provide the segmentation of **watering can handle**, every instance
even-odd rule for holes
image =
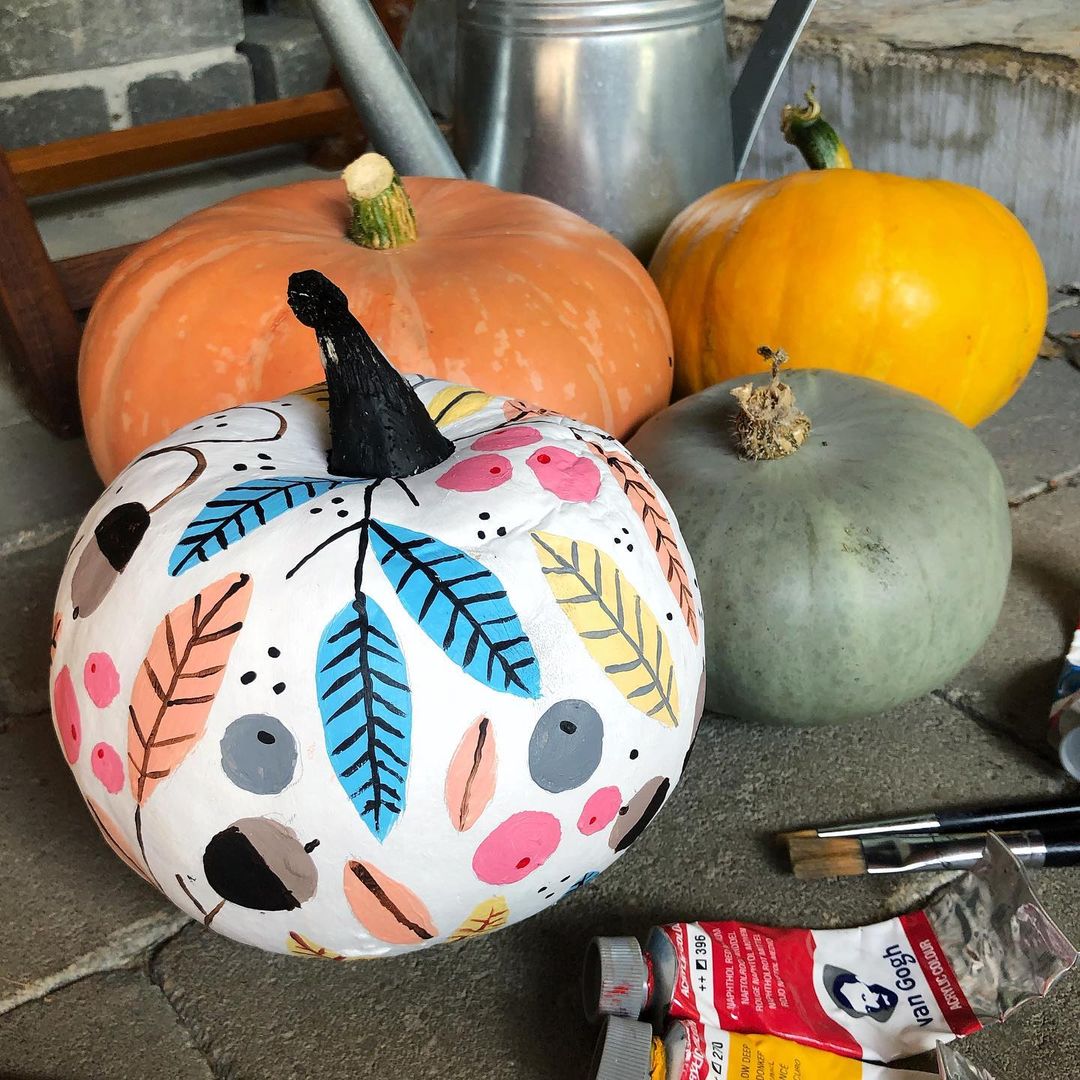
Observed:
[[[760,126],[767,106],[816,0],[776,0],[748,57],[731,95],[732,136],[735,178],[739,179],[743,173],[752,143]]]
[[[309,7],[333,58],[349,96],[375,148],[388,157],[402,174],[463,178],[462,170],[368,0],[309,0]]]

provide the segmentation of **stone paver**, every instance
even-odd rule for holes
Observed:
[[[12,553],[0,561],[0,626],[18,628],[16,632],[0,633],[0,716],[22,715],[41,712],[49,708],[49,692],[47,682],[49,663],[49,644],[56,586],[74,533],[72,529],[63,529],[56,538],[42,545]]]
[[[143,973],[117,972],[92,977],[0,1018],[0,1075],[55,1080],[146,1080],[149,1076],[167,1080],[211,1080],[213,1074],[159,989]]]
[[[0,985],[0,1010],[5,998],[71,964],[78,957],[101,947],[115,931],[173,907],[120,863],[98,835],[65,763],[48,714],[0,722]]]
[[[802,823],[1006,795],[1041,796],[1060,789],[1061,783],[950,707],[929,697],[862,727],[797,732],[773,731],[707,717],[688,774],[665,810],[625,858],[586,890],[536,918],[492,937],[386,961],[352,963],[266,957],[193,926],[163,948],[154,962],[154,975],[217,1069],[236,1078],[345,1076],[357,1060],[374,1076],[513,1077],[559,1080],[585,1075],[593,1035],[581,1015],[577,979],[582,948],[593,933],[644,932],[653,922],[682,917],[739,917],[783,924],[840,925],[873,920],[909,906],[929,886],[913,879],[797,883],[783,868],[766,838],[772,830]],[[1055,1047],[1054,1061],[1080,1049],[1074,1013],[1056,999],[1032,1017],[1010,1023],[1010,1042],[990,1049],[1005,1056]],[[1043,873],[1049,896],[1070,932],[1080,935],[1079,870]]]
[[[1014,397],[999,411],[978,427],[977,431],[993,454],[1002,472],[1009,498],[1014,500],[1030,493],[1048,480],[1080,467],[1080,372],[1062,359],[1036,361],[1026,380]]]
[[[946,688],[957,700],[972,707],[992,723],[1032,747],[1036,753],[1049,753],[1045,743],[1048,709],[1064,652],[1080,612],[1080,487],[1066,487],[1031,500],[1012,511],[1014,545],[1013,566],[1003,611],[991,638],[971,663]]]

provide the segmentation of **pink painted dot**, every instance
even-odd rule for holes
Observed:
[[[68,666],[63,666],[53,685],[53,714],[59,736],[68,762],[72,765],[77,761],[81,745],[81,720],[73,681]]]
[[[527,461],[528,466],[532,469],[542,487],[565,501],[576,502],[591,502],[599,491],[601,476],[598,468],[592,458],[584,457],[558,447],[546,447],[535,452]]]
[[[482,451],[496,451],[513,449],[540,441],[542,436],[538,430],[529,426],[517,425],[490,432],[480,437],[471,444],[472,449]]]
[[[105,788],[112,794],[118,793],[124,787],[124,767],[122,759],[116,750],[110,745],[104,742],[98,742],[91,752],[92,771]]]
[[[119,691],[119,676],[110,655],[103,652],[96,652],[89,655],[84,666],[83,675],[84,685],[91,699],[98,708],[105,708],[113,701]]]
[[[521,880],[543,865],[555,850],[561,840],[561,830],[558,820],[548,812],[524,811],[513,815],[494,829],[477,848],[472,861],[473,869],[479,879],[489,884],[497,885],[510,884]]]
[[[458,461],[436,481],[437,485],[445,489],[463,492],[474,492],[490,490],[509,480],[512,474],[512,465],[508,459],[498,454],[483,454]]]
[[[597,790],[587,800],[577,824],[579,831],[585,835],[590,835],[603,829],[613,821],[622,805],[621,793],[617,787],[612,786]]]

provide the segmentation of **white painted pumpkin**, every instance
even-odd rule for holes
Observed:
[[[116,853],[182,908],[228,936],[263,948],[319,956],[370,957],[493,930],[533,914],[592,879],[623,851],[659,809],[682,770],[702,704],[703,648],[694,572],[665,499],[618,441],[589,427],[472,389],[411,377],[414,395],[343,308],[330,330],[316,320],[330,383],[277,401],[229,409],[185,427],[135,461],[101,497],[75,541],[59,588],[51,678],[54,717],[62,747],[95,819]],[[427,438],[451,456],[408,478],[363,479],[328,471],[329,428],[370,457],[372,432],[406,455]],[[428,430],[412,441],[381,399],[361,401],[338,373],[362,354],[362,384],[418,410]],[[354,408],[362,431],[344,431]]]

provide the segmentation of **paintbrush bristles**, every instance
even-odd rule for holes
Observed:
[[[775,839],[779,844],[790,845],[791,841],[797,838],[803,838],[816,837],[818,834],[815,829],[800,829],[777,833]]]
[[[866,873],[867,869],[861,843],[857,838],[823,838],[813,836],[793,836],[789,842],[789,852],[793,871],[796,877],[804,880],[861,875]]]

